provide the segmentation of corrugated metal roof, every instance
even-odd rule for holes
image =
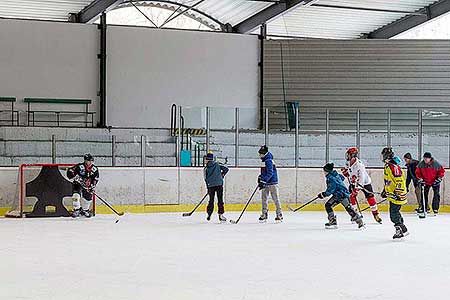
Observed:
[[[435,2],[435,0],[317,0],[312,6],[301,6],[275,19],[268,23],[268,35],[282,35],[319,38],[358,38],[363,34],[371,32],[404,16],[409,12],[413,12]],[[0,17],[39,19],[66,21],[69,13],[77,13],[94,0],[0,0]],[[205,19],[205,15],[209,16],[224,24],[229,23],[233,26],[274,4],[272,2],[241,0],[205,0],[195,6],[195,9],[205,13],[203,15],[193,10],[189,10],[189,14],[201,20]],[[197,3],[200,0],[171,0],[169,4],[178,7],[178,2],[188,7]],[[362,10],[353,8],[360,8],[380,10],[391,10],[396,12]],[[328,7],[330,6],[342,6],[346,8]]]
[[[11,18],[38,19],[61,21],[67,21],[69,13],[77,13],[93,1],[91,0],[0,0],[0,17]]]
[[[316,5],[337,6],[343,6],[349,8],[323,7],[313,5],[304,7],[299,7],[268,23],[268,35],[283,35],[319,38],[337,38],[346,39],[357,38],[366,33],[369,33],[379,28],[407,15],[400,12],[413,12],[437,1],[434,0],[358,0],[320,0],[315,3]],[[398,12],[374,11],[367,10],[349,9],[350,8],[363,8],[368,9],[400,11]]]

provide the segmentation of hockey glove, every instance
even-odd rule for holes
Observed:
[[[345,177],[349,177],[349,172],[347,168],[341,168],[342,175]]]
[[[326,197],[325,192],[322,192],[320,193],[316,196],[320,199],[324,199]]]
[[[425,183],[424,179],[420,178],[419,180],[418,178],[418,184],[422,186],[426,185],[425,184]]]
[[[443,179],[439,177],[434,181],[433,186],[434,187],[438,186],[441,182],[442,180]]]
[[[264,182],[260,182],[259,184],[258,182],[258,186],[259,190],[262,190],[266,188],[266,184]]]
[[[380,198],[386,199],[387,198],[387,194],[385,190],[383,190],[380,195],[382,197]]]

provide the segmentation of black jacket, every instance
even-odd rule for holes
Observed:
[[[417,186],[418,184],[418,180],[416,176],[416,169],[419,163],[419,161],[414,159],[408,164],[406,164],[407,170],[406,186],[409,187],[409,186],[412,180],[414,186]]]

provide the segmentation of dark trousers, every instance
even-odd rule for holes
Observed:
[[[328,215],[328,219],[330,220],[334,218],[334,214],[333,207],[337,206],[338,204],[342,204],[347,212],[352,218],[353,219],[357,217],[358,215],[352,207],[348,198],[340,198],[333,196],[325,203],[325,208]]]
[[[391,202],[390,203],[389,210],[390,214],[390,218],[396,227],[397,226],[403,225],[404,221],[400,211],[402,206],[400,205],[395,204]]]
[[[214,187],[208,187],[209,202],[207,208],[207,214],[210,215],[213,213],[214,209],[214,198],[216,193],[217,193],[218,203],[218,213],[223,215],[224,211],[223,192],[223,186],[216,186]]]
[[[425,207],[428,211],[429,207],[428,198],[429,192],[432,187],[433,191],[432,209],[437,211],[439,210],[440,202],[440,184],[437,185],[432,186],[426,185],[424,187]],[[422,208],[423,204],[422,200],[419,205],[420,208]]]

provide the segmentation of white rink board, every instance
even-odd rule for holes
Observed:
[[[115,217],[110,215],[97,216],[92,219],[0,219],[0,233],[4,242],[0,247],[0,251],[4,259],[0,265],[0,299],[41,300],[142,300],[147,299],[170,300],[262,300],[347,300],[351,299],[400,300],[448,299],[448,287],[450,263],[446,258],[450,244],[450,214],[422,220],[411,214],[405,215],[405,222],[411,233],[404,241],[394,242],[391,237],[394,231],[384,212],[385,225],[376,225],[369,217],[366,231],[358,231],[343,212],[338,214],[340,228],[336,230],[324,230],[326,214],[318,212],[285,213],[285,223],[275,225],[271,214],[268,224],[258,224],[258,213],[247,212],[238,225],[218,224],[215,217],[208,225],[202,212],[185,219],[179,214],[139,214],[125,215],[119,223],[114,223]],[[226,213],[227,217],[235,219],[239,213]]]
[[[134,167],[129,168],[119,167],[102,167],[100,171],[100,180],[97,190],[98,194],[113,204],[130,205],[183,204],[196,204],[206,192],[202,168],[150,167],[146,168]],[[296,177],[296,168],[278,168],[279,180],[280,200],[285,203],[304,203],[325,189],[325,179],[321,168],[298,168]],[[225,178],[224,195],[224,203],[245,203],[257,185],[257,178],[259,174],[259,168],[234,168],[230,167],[230,171]],[[0,168],[0,207],[9,207],[16,192],[17,176],[17,168]],[[372,178],[375,192],[383,189],[383,169],[370,169],[369,172]],[[441,186],[441,205],[448,205],[450,197],[450,192],[446,187],[449,183],[450,177],[446,175]],[[409,204],[416,204],[412,184],[409,196]],[[295,196],[297,184],[297,199]]]

